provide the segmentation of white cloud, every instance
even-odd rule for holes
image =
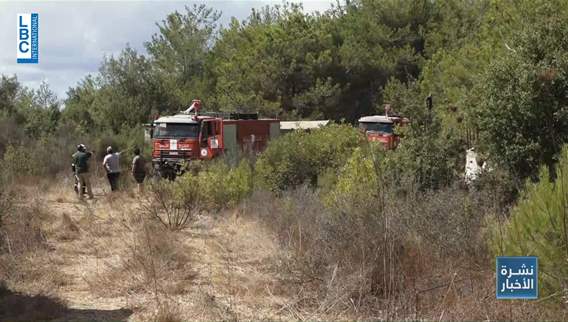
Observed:
[[[0,73],[10,75],[16,74],[19,80],[26,86],[36,87],[43,81],[49,80],[50,87],[63,99],[68,88],[75,85],[88,74],[97,72],[102,58],[106,55],[118,54],[128,44],[136,50],[144,52],[144,42],[149,40],[152,34],[157,32],[156,22],[163,20],[167,14],[175,10],[183,11],[185,6],[196,2],[175,1],[171,2],[145,1],[95,2],[0,2]],[[28,12],[39,12],[40,32],[39,36],[40,50],[39,55],[40,63],[36,65],[16,64],[16,14]],[[233,15],[240,20],[245,19],[253,8],[282,3],[282,1],[270,0],[260,1],[212,0],[202,2],[222,12],[221,24],[227,25]],[[306,12],[323,11],[329,8],[332,0],[302,0]]]

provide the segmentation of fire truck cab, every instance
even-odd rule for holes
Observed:
[[[394,130],[396,126],[403,126],[409,123],[409,119],[400,116],[378,115],[374,115],[372,116],[367,116],[359,118],[359,128],[365,135],[369,142],[380,142],[387,150],[396,148],[400,140],[399,136],[395,134]]]
[[[266,146],[269,140],[280,135],[279,120],[273,119],[259,119],[257,114],[225,113],[209,113],[205,115],[199,115],[196,109],[194,114],[189,114],[188,111],[176,115],[157,118],[150,126],[149,136],[152,144],[152,162],[156,175],[172,179],[183,172],[185,163],[197,160],[210,160],[219,156],[230,154],[236,157],[243,153],[248,154],[261,152]]]

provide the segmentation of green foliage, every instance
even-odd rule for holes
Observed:
[[[556,169],[557,179],[551,182],[547,167],[542,167],[540,175],[540,181],[536,183],[528,183],[525,191],[516,207],[512,209],[510,218],[503,228],[494,227],[492,242],[492,247],[495,255],[520,256],[539,256],[539,275],[541,284],[548,295],[562,291],[568,284],[568,267],[566,263],[568,259],[568,212],[567,208],[568,174],[568,146],[562,150],[562,156]]]
[[[485,99],[486,93],[477,86],[485,83],[484,75],[492,70],[492,62],[511,55],[521,49],[517,34],[522,30],[541,25],[551,16],[565,17],[568,11],[567,3],[561,0],[547,1],[543,0],[514,2],[505,0],[491,1],[486,0],[476,1],[467,1],[452,0],[437,2],[432,17],[427,23],[426,47],[428,59],[421,73],[420,85],[423,92],[433,94],[438,115],[443,119],[445,126],[459,129],[467,126],[476,129],[475,112],[480,102]]]
[[[171,114],[185,108],[193,98],[202,98],[206,110],[255,111],[283,119],[324,118],[354,122],[359,116],[374,114],[387,102],[411,120],[411,126],[397,131],[405,136],[399,149],[385,155],[393,174],[410,177],[425,189],[440,187],[454,180],[463,168],[462,153],[467,144],[489,154],[517,179],[536,174],[540,163],[552,165],[562,143],[566,140],[566,46],[567,32],[563,19],[568,13],[567,1],[516,1],[431,1],[357,0],[339,2],[325,13],[305,13],[301,5],[288,3],[253,10],[243,22],[233,19],[227,27],[218,27],[220,13],[200,4],[169,14],[157,24],[158,30],[145,44],[147,54],[127,47],[117,55],[104,58],[97,74],[87,76],[68,91],[64,109],[45,83],[34,91],[21,86],[15,77],[0,78],[0,153],[10,144],[16,145],[53,138],[75,146],[69,136],[88,141],[101,152],[107,144],[117,145],[119,150],[142,145],[141,137],[133,133],[158,114]],[[338,169],[351,153],[321,151],[321,145],[308,139],[296,154],[286,145],[301,141],[304,134],[292,134],[259,163],[263,186],[279,191],[309,181],[313,184],[327,178],[331,187],[334,182],[333,169]],[[424,107],[424,98],[430,94],[434,97],[434,110],[429,113]],[[482,139],[478,142],[468,134],[479,133]]]
[[[120,162],[123,169],[130,169],[132,157],[134,157],[133,150],[137,147],[141,148],[144,147],[144,143],[143,130],[142,125],[130,128],[124,128],[117,134],[102,132],[97,135],[97,137],[91,140],[92,144],[92,149],[95,153],[97,160],[102,160],[106,154],[106,149],[109,145],[113,147],[114,151],[127,153],[121,154]]]
[[[360,116],[373,113],[375,104],[381,102],[380,90],[391,76],[404,81],[418,77],[423,61],[424,38],[422,29],[428,19],[432,6],[429,1],[400,2],[396,1],[353,1],[322,14],[306,14],[299,5],[289,4],[267,8],[253,12],[247,21],[241,22],[233,20],[229,28],[221,31],[220,37],[213,50],[213,75],[216,80],[216,104],[222,109],[233,110],[237,109],[258,110],[269,115],[279,115],[285,118],[325,118],[355,120]]]
[[[25,131],[29,136],[35,139],[51,134],[56,130],[60,116],[59,103],[55,94],[51,91],[46,83],[42,83],[37,90],[22,89],[19,95],[18,106],[19,115],[25,119],[23,123]]]
[[[568,53],[568,28],[564,22],[564,17],[556,14],[553,7],[548,7],[549,17],[542,19],[537,25],[524,28],[515,39],[515,49],[494,62],[481,83],[481,91],[484,95],[479,110],[479,123],[487,148],[495,159],[517,176],[523,178],[530,176],[535,177],[541,164],[546,164],[551,170],[563,143],[568,140]]]
[[[13,201],[12,199],[13,197],[9,188],[9,181],[7,177],[7,172],[5,168],[0,169],[0,229],[2,228],[3,222],[3,218],[8,215],[12,207]],[[2,246],[3,242],[0,242],[0,247]]]
[[[88,76],[75,87],[69,90],[63,117],[64,121],[73,125],[83,133],[95,133],[101,131],[110,131],[117,134],[124,128],[137,126],[148,121],[150,114],[157,111],[161,99],[157,93],[156,82],[151,73],[151,65],[146,57],[137,53],[134,49],[128,47],[122,51],[118,57],[108,57],[102,62],[99,75],[93,76]]]
[[[401,136],[401,143],[396,150],[387,152],[381,160],[382,167],[389,169],[384,174],[389,182],[413,181],[421,190],[437,189],[452,183],[456,180],[464,165],[463,161],[465,148],[464,143],[460,135],[452,127],[445,127],[442,118],[434,111],[428,111],[420,91],[419,84],[412,82],[404,84],[392,79],[385,89],[385,96],[394,110],[400,111],[411,120],[410,124],[396,129],[397,133]]]
[[[476,191],[480,191],[488,193],[492,195],[494,205],[501,211],[503,211],[517,199],[518,195],[521,190],[523,183],[512,176],[512,174],[505,169],[504,169],[497,165],[490,167],[490,171],[482,171],[477,180],[474,181],[472,186]]]
[[[179,213],[184,209],[187,211],[217,211],[226,208],[234,207],[241,201],[250,195],[253,189],[253,179],[252,169],[248,161],[242,160],[237,167],[231,167],[222,161],[215,162],[203,167],[196,173],[188,172],[172,181],[162,180],[152,186],[151,190],[155,196],[155,199],[166,205],[161,207],[164,209],[176,209]]]
[[[251,194],[253,187],[253,176],[252,169],[247,160],[242,160],[237,167],[232,168],[222,161],[214,163],[198,173],[197,178],[200,187],[201,199],[207,209],[214,210],[218,210],[224,208],[229,208],[237,205],[241,201]]]
[[[99,127],[95,125],[95,112],[98,108],[98,78],[89,75],[78,83],[75,88],[70,88],[67,93],[67,97],[65,103],[66,107],[62,113],[62,122],[71,125],[81,133],[88,133],[93,131]]]
[[[214,39],[214,33],[219,14],[202,5],[191,8],[187,7],[185,13],[174,12],[158,25],[159,30],[146,45],[148,56],[137,53],[134,49],[127,47],[117,56],[106,57],[101,64],[98,74],[85,77],[76,87],[70,89],[65,103],[66,107],[63,113],[64,122],[72,125],[83,134],[96,134],[103,132],[117,134],[126,128],[131,128],[150,121],[151,116],[174,113],[186,108],[195,97],[204,98],[207,105],[210,79],[206,78],[206,66],[208,59],[209,48]]]
[[[35,156],[28,147],[18,146],[8,146],[4,154],[2,161],[4,171],[11,176],[37,176],[41,174],[43,169],[40,162],[41,161],[36,154]]]
[[[187,206],[195,204],[199,202],[202,196],[202,191],[199,180],[194,176],[189,175],[180,177],[178,180],[172,181],[162,180],[156,185],[160,185],[165,188],[166,192],[169,193],[174,204],[179,207]]]
[[[155,91],[160,97],[155,108],[160,113],[167,112],[171,113],[179,111],[188,106],[193,98],[202,98],[207,105],[210,94],[209,85],[213,80],[208,77],[208,65],[210,48],[214,42],[220,13],[213,10],[202,4],[191,7],[185,6],[185,13],[175,12],[170,14],[158,25],[159,33],[153,35],[151,41],[145,43],[152,65],[152,76],[155,82]]]
[[[392,151],[387,154],[384,162],[387,163],[390,170],[388,174],[391,180],[395,182],[403,180],[412,179],[418,186],[420,190],[436,189],[450,184],[456,180],[463,168],[463,148],[460,141],[456,141],[450,136],[443,136],[428,126],[417,126],[413,125],[404,132],[404,141],[396,151]]]
[[[213,49],[214,60],[212,70],[216,79],[216,101],[222,110],[239,110],[260,111],[265,114],[274,116],[281,112],[297,114],[303,117],[316,116],[318,104],[333,102],[337,86],[323,73],[332,61],[332,39],[323,27],[323,19],[304,14],[298,5],[284,5],[283,7],[265,8],[259,11],[253,11],[248,21],[242,22],[233,20],[229,28],[221,32],[221,37]]]
[[[5,175],[13,179],[21,177],[40,177],[54,176],[64,171],[70,171],[71,155],[75,150],[75,145],[67,141],[71,137],[51,137],[51,136],[28,142],[23,145],[8,145],[1,159]],[[57,156],[53,157],[56,150]]]
[[[7,116],[14,115],[17,111],[16,105],[17,101],[17,97],[21,87],[16,77],[17,76],[9,77],[2,75],[0,79],[0,112],[3,116]]]
[[[304,183],[316,185],[319,176],[329,169],[339,169],[349,157],[354,149],[361,144],[363,137],[358,130],[349,125],[343,124],[334,124],[329,126],[309,132],[299,131],[287,134],[271,142],[266,150],[260,156],[256,164],[256,175],[260,187],[273,191],[279,191],[298,186]]]
[[[204,208],[201,199],[201,192],[198,179],[190,174],[179,178],[175,181],[171,181],[161,180],[150,185],[148,199],[142,203],[143,211],[148,215],[157,219],[167,228],[171,230],[177,230],[185,228]]]
[[[0,104],[0,116],[10,120],[23,129],[26,135],[34,139],[51,134],[56,130],[60,116],[59,102],[55,94],[49,88],[46,82],[40,84],[39,88],[35,90],[22,87],[15,76],[11,78],[3,76],[0,80],[0,100],[3,100]]]
[[[376,165],[376,161],[374,160],[375,154],[363,151],[361,148],[356,148],[351,156],[341,169],[336,183],[330,192],[324,198],[325,204],[331,209],[341,209],[342,212],[354,215],[363,213],[376,211],[375,207],[378,201],[379,181]]]
[[[27,136],[23,129],[17,124],[13,118],[9,117],[0,117],[0,158],[6,149],[8,145],[17,145],[26,140]]]

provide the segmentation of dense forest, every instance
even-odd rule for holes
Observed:
[[[100,154],[109,143],[123,148],[143,145],[142,126],[156,117],[186,109],[196,97],[202,100],[206,110],[255,112],[284,120],[332,119],[336,124],[312,133],[292,133],[272,142],[261,157],[235,167],[219,163],[195,176],[184,176],[167,188],[173,196],[201,194],[210,209],[237,207],[243,199],[252,204],[266,204],[267,209],[244,209],[255,213],[271,227],[294,256],[292,267],[315,288],[312,297],[324,304],[332,292],[359,292],[359,307],[373,313],[382,299],[408,313],[409,286],[416,274],[434,280],[442,263],[465,263],[473,267],[484,266],[498,254],[542,256],[544,296],[553,304],[534,304],[525,315],[507,315],[508,310],[490,301],[480,306],[457,300],[446,319],[485,319],[484,305],[490,305],[491,318],[565,318],[568,278],[565,262],[568,251],[567,217],[562,187],[568,183],[568,151],[562,148],[568,141],[568,1],[559,0],[414,0],[344,0],[325,12],[305,13],[300,4],[288,3],[253,10],[246,20],[233,19],[227,27],[218,25],[222,14],[200,4],[172,13],[156,24],[160,31],[148,37],[143,54],[127,46],[119,55],[104,58],[98,71],[70,87],[65,98],[57,98],[46,84],[35,90],[21,85],[15,75],[0,76],[0,151],[6,183],[19,176],[53,177],[70,167],[66,158],[49,158],[55,151],[70,155],[78,142],[85,142]],[[363,143],[353,125],[361,115],[383,114],[385,103],[412,122],[407,127],[398,129],[402,144],[394,151],[380,151]],[[489,166],[473,186],[463,187],[465,151],[473,147]],[[351,281],[332,291],[330,286],[336,273]],[[420,316],[397,313],[386,318],[416,318]],[[295,225],[305,227],[298,238],[290,229]],[[371,318],[356,310],[350,318]],[[436,308],[423,316],[438,319]],[[347,311],[353,298],[341,300]],[[377,279],[377,275],[391,277],[390,282]],[[481,285],[492,285],[486,274]],[[427,106],[426,97],[432,97],[432,109]],[[494,294],[489,286],[481,296]],[[417,265],[419,256],[430,259]]]
[[[286,119],[326,119],[353,122],[360,116],[381,113],[383,104],[388,103],[418,124],[426,117],[424,99],[431,94],[434,102],[434,119],[423,122],[436,123],[438,139],[429,133],[429,140],[440,139],[440,146],[475,145],[489,156],[499,155],[497,161],[521,179],[536,174],[541,163],[552,164],[566,135],[565,91],[566,27],[563,22],[568,6],[562,1],[361,1],[340,2],[324,13],[304,14],[301,5],[287,4],[253,10],[247,20],[233,19],[227,27],[221,28],[218,23],[221,14],[204,5],[188,7],[185,12],[174,12],[158,23],[159,32],[148,36],[144,55],[127,46],[120,55],[107,57],[101,63],[99,74],[87,76],[68,90],[67,97],[57,100],[46,85],[35,91],[22,87],[15,76],[2,76],[0,87],[0,111],[3,124],[12,125],[34,139],[50,136],[63,128],[84,136],[125,133],[158,115],[176,112],[189,105],[193,98],[202,98],[207,110],[236,111],[257,111],[264,115]],[[475,143],[466,138],[466,132],[475,133]]]

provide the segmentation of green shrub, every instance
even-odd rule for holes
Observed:
[[[505,55],[495,57],[487,71],[476,83],[481,101],[476,104],[477,119],[483,144],[488,150],[493,161],[508,169],[515,176],[522,179],[529,178],[536,179],[541,164],[546,164],[552,173],[563,143],[568,141],[568,112],[566,114],[568,86],[568,28],[562,15],[558,15],[558,7],[550,1],[543,1],[539,9],[540,13],[548,12],[535,24],[527,23],[511,37],[511,43],[515,43],[516,50]]]
[[[366,153],[360,148],[356,148],[352,155],[340,171],[337,181],[329,193],[324,196],[324,201],[326,205],[332,209],[342,209],[342,211],[351,214],[355,214],[359,213],[363,210],[371,208],[377,201],[378,184],[379,184],[372,153]]]
[[[142,204],[143,212],[161,222],[167,228],[171,230],[177,230],[185,228],[203,209],[203,205],[201,201],[201,192],[198,178],[191,175],[185,175],[178,178],[174,181],[161,180],[150,185],[146,200]]]
[[[161,180],[150,187],[150,200],[146,204],[146,210],[153,215],[161,219],[165,226],[181,228],[187,224],[196,213],[203,211],[216,211],[234,206],[250,195],[253,189],[253,179],[252,169],[247,160],[242,160],[237,167],[232,168],[222,161],[216,162],[203,167],[197,172],[188,172],[173,181]]]
[[[410,176],[398,173],[400,169],[392,165],[394,151],[385,151],[375,146],[371,145],[364,148],[356,148],[352,155],[336,176],[336,181],[328,191],[320,190],[320,194],[329,213],[348,218],[349,221],[358,222],[365,226],[379,227],[385,216],[392,216],[397,219],[390,219],[393,226],[398,226],[402,232],[419,240],[427,241],[430,245],[435,245],[441,254],[459,255],[464,253],[476,255],[483,251],[486,243],[480,241],[480,231],[485,214],[490,212],[494,206],[499,206],[501,191],[482,191],[461,189],[458,184],[440,187],[436,189],[425,190]]]
[[[105,133],[101,134],[95,139],[92,147],[98,160],[102,160],[106,154],[106,148],[111,145],[115,151],[125,151],[128,153],[121,155],[120,163],[122,168],[128,169],[133,156],[133,151],[135,147],[140,147],[143,151],[145,146],[143,133],[145,132],[141,126],[130,128],[124,128],[119,134],[109,133]]]
[[[13,140],[5,146],[5,150],[1,157],[3,162],[5,174],[13,178],[25,176],[43,176],[41,177],[53,176],[71,170],[71,156],[76,150],[76,145],[80,143],[89,143],[89,141],[71,129],[66,127],[61,127],[55,133],[37,138],[21,138],[18,140]]]
[[[297,131],[283,136],[271,142],[266,150],[258,159],[256,165],[256,175],[260,187],[273,191],[281,191],[298,186],[306,182],[315,186],[318,181],[318,177],[325,173],[328,169],[339,169],[350,156],[354,148],[360,145],[364,138],[355,127],[345,124],[335,124],[311,132]]]
[[[539,263],[540,279],[546,293],[553,294],[560,291],[568,286],[568,211],[567,204],[568,182],[568,147],[564,147],[561,159],[556,167],[557,177],[555,181],[550,181],[547,167],[541,168],[539,183],[528,183],[526,189],[522,195],[516,207],[512,209],[511,216],[503,227],[495,226],[493,234],[492,247],[496,255],[517,256],[539,256]]]
[[[197,174],[200,188],[201,200],[206,204],[208,209],[212,209],[217,210],[234,206],[250,194],[253,188],[253,176],[251,167],[247,160],[242,160],[237,167],[232,168],[223,162],[216,162]]]
[[[252,193],[253,187],[253,174],[252,169],[249,163],[245,159],[239,163],[238,167],[230,170],[227,174],[227,178],[225,182],[225,186],[227,191],[227,195],[226,202],[231,206],[247,197]]]
[[[25,146],[8,146],[3,156],[2,163],[6,174],[13,177],[28,176],[37,176],[43,173],[42,159],[41,161],[36,154],[32,153],[32,149]]]
[[[444,133],[440,128],[439,119],[419,121],[399,130],[402,137],[400,146],[395,150],[387,152],[381,162],[388,171],[384,174],[389,176],[388,182],[401,184],[402,180],[412,180],[421,191],[436,189],[449,186],[458,179],[464,168],[464,153],[465,149],[462,141],[456,133],[452,132]],[[422,121],[426,124],[418,124]]]

